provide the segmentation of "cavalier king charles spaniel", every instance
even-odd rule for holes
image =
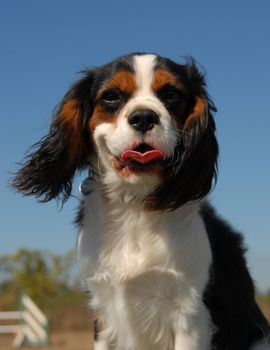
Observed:
[[[83,77],[69,89],[56,111],[47,135],[37,143],[12,182],[13,186],[26,195],[34,195],[44,202],[56,198],[66,202],[71,193],[73,177],[78,170],[88,168],[90,175],[82,186],[83,195],[77,221],[80,227],[77,250],[82,276],[91,295],[90,305],[95,315],[95,350],[228,350],[269,349],[269,327],[255,300],[253,282],[248,271],[244,255],[242,236],[221,219],[207,202],[206,198],[216,178],[218,149],[213,114],[216,109],[206,90],[205,78],[192,58],[181,65],[155,54],[135,53],[120,58],[99,68],[83,71]]]

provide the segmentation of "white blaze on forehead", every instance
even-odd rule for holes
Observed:
[[[154,69],[154,68],[156,64],[156,55],[151,54],[147,54],[145,55],[138,55],[134,56],[134,61],[135,77],[137,88],[137,95],[143,92],[150,92],[151,90],[151,85],[153,77]]]

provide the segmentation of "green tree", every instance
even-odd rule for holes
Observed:
[[[50,254],[42,251],[34,250],[21,249],[12,255],[0,257],[0,291],[1,295],[0,302],[0,308],[3,310],[16,307],[19,292],[23,290],[39,304],[50,303],[73,292],[75,287],[76,281],[74,270],[75,262],[75,255],[73,251],[69,252],[62,256]]]

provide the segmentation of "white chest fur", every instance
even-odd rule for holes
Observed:
[[[209,277],[209,269],[211,262],[211,253],[207,235],[203,222],[198,212],[199,208],[197,204],[192,204],[171,213],[151,212],[144,211],[142,205],[137,202],[112,204],[102,198],[98,191],[94,191],[85,201],[85,214],[78,242],[78,256],[83,276],[92,295],[91,305],[104,320],[105,328],[103,336],[110,343],[118,345],[112,348],[124,350],[135,349],[158,349],[167,350],[181,348],[188,350],[203,350],[209,348],[210,336],[210,317],[202,301],[202,295]]]

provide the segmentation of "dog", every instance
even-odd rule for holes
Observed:
[[[246,265],[242,236],[221,219],[207,201],[207,194],[211,191],[217,175],[218,144],[215,135],[215,123],[213,117],[216,109],[206,90],[205,76],[194,59],[188,58],[182,65],[156,54],[134,53],[119,58],[108,64],[95,69],[82,71],[83,77],[69,89],[56,111],[48,133],[32,150],[13,180],[13,186],[25,195],[34,195],[44,202],[56,198],[65,202],[71,194],[73,177],[80,169],[88,169],[91,175],[82,185],[83,196],[77,220],[80,227],[77,250],[79,263],[84,280],[91,294],[90,305],[96,316],[95,327],[95,350],[183,350],[222,350],[269,349],[269,327],[255,301],[254,286]]]

